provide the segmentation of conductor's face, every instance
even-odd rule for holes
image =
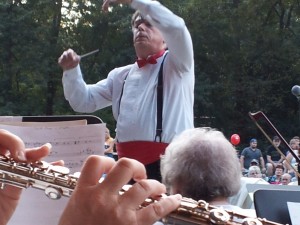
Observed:
[[[151,54],[154,54],[160,51],[165,48],[165,44],[163,38],[163,37],[159,30],[153,26],[146,20],[140,16],[137,16],[133,22],[132,24],[133,38],[134,45],[137,52],[138,57],[140,58],[144,58]]]

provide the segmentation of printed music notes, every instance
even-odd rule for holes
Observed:
[[[81,170],[81,168],[85,160],[88,156],[93,154],[100,155],[104,155],[104,147],[105,129],[106,125],[102,123],[96,124],[89,124],[85,121],[73,121],[51,122],[22,122],[22,118],[18,117],[0,117],[0,129],[5,129],[19,136],[24,142],[26,147],[37,147],[49,142],[52,146],[50,155],[42,160],[49,162],[63,159],[66,167],[70,168],[70,173],[74,173]],[[51,200],[41,191],[37,191],[31,188],[29,188],[23,192],[21,200],[16,211],[8,224],[9,225],[29,224],[33,225],[50,224],[57,224],[61,214],[67,204],[68,198],[63,197],[59,200]]]
[[[89,124],[78,122],[72,124],[70,121],[62,122],[54,122],[53,125],[49,122],[40,122],[32,123],[22,122],[24,123],[17,122],[16,124],[0,123],[0,128],[5,129],[19,136],[24,142],[26,147],[37,147],[49,142],[52,146],[50,155],[44,160],[49,162],[63,159],[66,165],[69,165],[72,173],[80,171],[83,162],[87,156],[92,154],[101,155],[105,154],[104,153],[105,124]]]

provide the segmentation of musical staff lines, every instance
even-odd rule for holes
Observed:
[[[52,147],[50,154],[44,159],[50,162],[51,161],[64,160],[66,167],[70,168],[71,172],[75,172],[80,171],[83,163],[89,155],[104,155],[104,150],[105,124],[91,124],[89,125],[68,126],[42,127],[28,127],[4,125],[0,125],[0,128],[8,130],[19,136],[24,142],[26,147],[38,147],[46,143],[50,143]]]

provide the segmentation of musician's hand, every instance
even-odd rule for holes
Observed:
[[[44,157],[48,155],[50,150],[51,146],[50,144],[46,144],[38,148],[29,148],[25,149],[25,146],[22,140],[17,136],[5,130],[0,130],[0,154],[8,156],[13,158],[17,161],[26,162],[32,162],[37,161]],[[21,193],[21,189],[19,188],[8,185],[5,185],[5,189],[0,189],[0,225],[5,225],[8,221],[12,215],[18,203]]]
[[[116,162],[112,159],[108,157],[94,156],[90,156],[83,167],[79,180],[67,206],[60,220],[60,225],[80,225],[84,224],[91,225],[150,225],[177,208],[180,204],[181,195],[171,196],[161,199],[157,202],[143,208],[138,207],[149,197],[156,197],[166,192],[165,186],[154,180],[146,180],[146,172],[144,166],[135,160],[123,158]],[[127,191],[121,195],[118,193],[127,182],[133,179],[137,182]],[[104,173],[107,173],[106,177],[102,183],[98,182]]]
[[[58,62],[61,67],[62,67],[63,71],[68,70],[74,68],[79,64],[80,60],[80,56],[75,52],[71,49],[67,49],[69,50],[64,51],[62,55],[59,57]]]

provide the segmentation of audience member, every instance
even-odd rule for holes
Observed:
[[[292,177],[291,182],[287,185],[298,185],[299,187],[298,176],[294,176],[296,177]]]
[[[174,137],[186,129],[194,127],[193,122],[194,82],[195,78],[194,69],[193,47],[191,37],[183,19],[177,16],[157,1],[145,0],[104,0],[103,9],[107,10],[110,3],[130,4],[131,7],[137,10],[132,19],[133,40],[137,59],[136,63],[126,66],[117,68],[111,71],[106,78],[95,84],[87,85],[84,80],[79,66],[80,56],[70,49],[64,52],[59,59],[59,63],[63,70],[63,84],[65,96],[74,110],[80,112],[93,112],[99,109],[112,105],[113,114],[117,122],[116,137],[116,148],[119,157],[126,157],[136,159],[146,165],[148,178],[161,179],[159,166],[160,162],[160,155],[164,153],[166,147]],[[155,88],[160,85],[164,88]],[[162,86],[157,82],[162,81]],[[162,89],[164,95],[160,94]]]
[[[299,146],[300,142],[300,137],[298,136],[294,136],[292,139],[296,140],[296,142]]]
[[[282,177],[284,170],[284,168],[282,164],[278,164],[275,169],[275,171],[274,175],[268,178],[268,182],[271,184],[281,184],[282,182]]]
[[[289,173],[285,173],[282,175],[281,182],[282,180],[282,185],[288,185],[291,181],[292,177]]]
[[[282,164],[284,159],[284,157],[286,154],[286,149],[284,149],[281,145],[281,141],[279,137],[278,136],[274,136],[272,141],[273,143],[273,144],[267,147],[267,159],[266,170],[267,168],[266,175],[269,176],[273,176],[274,174],[275,168],[278,164]],[[282,153],[282,154],[279,153],[277,149],[275,149],[278,148]],[[275,148],[274,146],[276,146],[277,147]]]
[[[255,165],[251,166],[250,166],[248,170],[248,175],[247,177],[262,178],[262,174],[259,166]]]
[[[258,166],[259,168],[259,161],[255,159],[252,159],[250,163],[250,167],[253,166]]]
[[[254,138],[250,140],[250,146],[243,149],[243,150],[240,157],[240,161],[242,169],[242,171],[247,170],[249,169],[251,161],[254,159],[255,159],[259,162],[260,160],[260,164],[262,172],[264,173],[266,169],[265,168],[265,164],[263,156],[261,150],[257,148],[257,139]]]
[[[84,224],[95,225],[109,225],[138,224],[149,225],[173,211],[180,205],[181,195],[170,196],[160,199],[156,202],[144,208],[139,207],[142,202],[149,197],[155,198],[166,192],[165,186],[155,180],[147,180],[145,168],[142,164],[134,160],[125,158],[116,162],[111,158],[100,156],[89,156],[83,167],[82,172],[75,189],[60,219],[59,225],[80,225]],[[4,130],[0,130],[0,154],[9,156],[20,162],[34,162],[48,155],[50,150],[50,145],[46,144],[38,148],[30,149],[26,149],[22,140],[18,137]],[[0,225],[5,225],[11,217],[17,206],[21,193],[21,189],[7,184],[4,189],[0,189]],[[119,191],[131,178],[137,182],[128,191],[120,196]],[[103,173],[107,173],[106,179],[101,183],[98,182]]]
[[[223,208],[245,213],[245,211],[238,207],[228,204],[228,198],[239,192],[241,176],[240,165],[235,150],[231,143],[227,140],[221,132],[210,128],[196,128],[185,131],[171,142],[161,160],[161,171],[163,182],[166,186],[169,193],[172,194],[179,193],[184,196],[197,200],[204,200],[213,205],[222,206]]]
[[[293,177],[295,177],[295,171],[297,171],[297,162],[295,158],[293,157],[292,153],[288,152],[286,156],[286,160],[284,161],[284,165],[286,169],[286,173],[287,171]],[[289,144],[291,148],[296,155],[299,155],[299,143],[297,139],[291,139]]]
[[[108,128],[106,128],[105,135],[105,140],[104,147],[105,149],[104,154],[109,157],[114,158],[114,154],[113,156],[115,142],[114,137],[113,139],[110,135],[110,132]]]

